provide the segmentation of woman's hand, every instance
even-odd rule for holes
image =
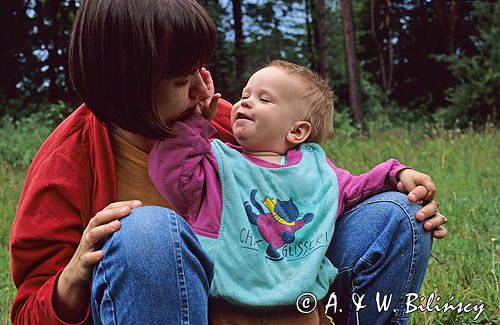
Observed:
[[[92,276],[92,269],[103,257],[103,253],[101,247],[105,239],[119,229],[121,225],[119,219],[128,215],[133,208],[139,207],[142,203],[136,199],[132,201],[124,201],[112,203],[94,216],[90,221],[83,233],[79,244],[73,256],[70,261],[61,273],[57,283],[55,306],[56,311],[59,317],[66,321],[77,322],[83,319],[90,293],[89,286]]]
[[[103,256],[103,252],[99,249],[102,245],[104,239],[119,229],[121,225],[119,219],[125,217],[130,213],[131,209],[139,206],[143,203],[137,200],[131,201],[124,201],[112,203],[94,216],[90,221],[83,233],[78,247],[73,257],[66,267],[67,272],[71,272],[71,277],[76,281],[90,282],[91,278],[92,267],[101,260]]]
[[[202,79],[206,86],[207,90],[205,94],[201,97],[197,109],[197,111],[205,117],[209,121],[213,119],[216,113],[218,101],[221,96],[221,93],[215,93],[215,89],[213,80],[210,73],[207,69],[203,67],[200,71],[200,75]]]
[[[427,219],[424,223],[424,229],[432,232],[434,238],[441,239],[447,235],[448,231],[443,225],[448,221],[438,210],[438,203],[433,200],[436,190],[436,188],[430,176],[411,169],[404,169],[398,173],[397,177],[398,179],[397,188],[399,192],[408,193],[408,201],[425,205],[417,212],[416,216],[417,220],[422,221]]]

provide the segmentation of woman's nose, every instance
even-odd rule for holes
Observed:
[[[199,72],[195,72],[193,76],[193,77],[189,91],[189,94],[190,98],[202,97],[206,93],[208,89]]]

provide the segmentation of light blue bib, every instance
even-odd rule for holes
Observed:
[[[318,144],[302,144],[299,148],[302,153],[302,159],[298,164],[279,168],[267,168],[256,165],[249,161],[239,152],[230,148],[219,140],[213,140],[212,145],[218,164],[222,187],[222,216],[219,237],[215,239],[199,236],[200,241],[211,257],[215,259],[214,277],[211,285],[210,296],[221,298],[235,304],[250,306],[293,306],[298,296],[305,292],[313,293],[319,299],[325,297],[338,271],[324,255],[332,239],[338,207],[338,183],[335,173],[327,164],[324,152]]]

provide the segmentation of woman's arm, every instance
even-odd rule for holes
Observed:
[[[13,303],[11,317],[13,324],[53,324],[84,323],[89,321],[90,310],[89,305],[89,288],[92,266],[102,258],[102,253],[99,249],[101,240],[119,228],[119,222],[115,220],[128,214],[131,207],[137,206],[137,202],[124,202],[108,206],[106,213],[100,212],[87,224],[91,201],[90,175],[86,175],[87,170],[78,163],[71,163],[67,156],[52,153],[48,154],[42,147],[42,152],[33,162],[28,173],[12,227],[10,240],[11,268],[13,279],[18,291]],[[126,205],[125,211],[120,209]]]
[[[76,175],[74,166],[66,162],[64,157],[54,155],[42,160],[36,159],[30,168],[12,227],[10,240],[11,262],[11,270],[14,282],[18,290],[12,309],[12,322],[16,324],[36,323],[41,324],[63,324],[64,320],[59,318],[52,303],[58,278],[66,265],[73,255],[80,240],[82,228],[81,207],[76,203],[80,201],[81,189],[77,180],[70,181],[65,175]],[[74,313],[85,316],[86,307]]]

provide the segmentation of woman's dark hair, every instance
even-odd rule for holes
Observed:
[[[74,22],[69,49],[69,69],[72,83],[82,99],[99,120],[108,125],[113,124],[124,129],[152,139],[164,138],[172,134],[171,129],[162,122],[155,106],[155,97],[153,93],[161,79],[178,77],[193,73],[209,60],[216,46],[216,30],[213,22],[203,7],[194,0],[83,0]]]

